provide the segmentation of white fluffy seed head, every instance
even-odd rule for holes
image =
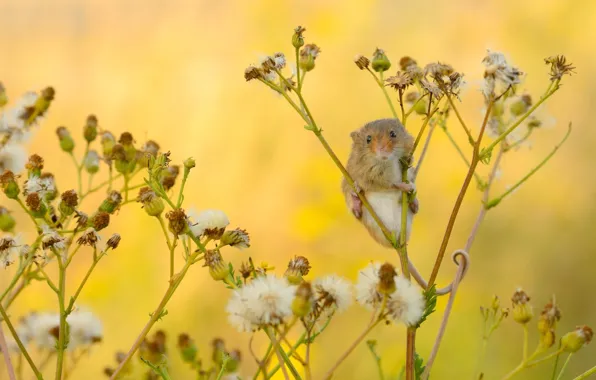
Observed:
[[[353,296],[352,289],[352,284],[346,280],[336,275],[331,275],[315,280],[313,283],[313,287],[315,298],[322,308],[327,308],[331,307],[338,312],[341,312],[347,309],[352,303]]]

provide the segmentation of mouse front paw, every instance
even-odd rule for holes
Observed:
[[[415,190],[415,185],[410,183],[398,182],[400,183],[395,184],[394,187],[395,188],[401,191],[406,192],[411,192]]]
[[[353,214],[357,219],[361,219],[362,217],[362,202],[361,200],[356,193],[351,193],[352,201],[351,210]]]
[[[419,210],[419,202],[417,198],[414,198],[414,199],[410,201],[409,206],[410,211],[414,214],[417,214]]]

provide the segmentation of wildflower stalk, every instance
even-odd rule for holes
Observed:
[[[381,358],[376,352],[374,346],[375,348],[376,341],[367,341],[368,347],[375,361],[377,368],[379,376],[379,380],[384,380],[384,374],[382,368],[381,362]]]
[[[445,252],[460,208],[471,181],[474,175],[477,166],[480,160],[480,146],[493,104],[495,100],[493,95],[490,100],[487,109],[478,137],[474,145],[472,158],[468,172],[454,206],[449,220],[447,226],[435,263],[428,282],[427,290],[435,283],[438,272],[442,263]]]
[[[150,319],[144,327],[129,350],[126,356],[119,365],[112,375],[110,379],[115,380],[122,370],[131,359],[153,326],[163,315],[165,307],[184,278],[193,262],[200,255],[206,251],[204,246],[197,237],[188,232],[187,234],[197,245],[200,250],[196,252],[189,257],[184,266],[177,274],[170,278],[170,284],[160,302],[154,311],[151,315]]]
[[[566,368],[570,360],[573,355],[573,353],[570,353],[565,361],[557,378],[557,380],[559,380],[561,379]]]
[[[557,144],[549,154],[535,167],[520,180],[501,195],[489,201],[485,206],[489,209],[499,204],[503,199],[514,191],[518,188],[531,177],[547,163],[558,150],[565,142],[569,136],[572,130],[572,125],[570,122],[567,132],[559,144]]]
[[[559,350],[556,356],[555,361],[553,366],[552,377],[551,375],[551,380],[555,380],[556,373],[560,357],[560,355],[561,351]],[[559,347],[560,349],[560,344]]]
[[[467,126],[455,104],[450,96],[448,91],[445,90],[444,86],[441,86],[441,88],[444,92],[447,99],[451,107],[454,111],[468,138],[470,144],[474,147],[475,143],[473,136],[471,134],[470,130]]]
[[[264,330],[273,345],[273,350],[277,356],[279,362],[281,366],[281,369],[285,379],[288,380],[289,376],[286,367],[286,364],[296,379],[300,379],[301,378],[297,371],[284,351],[281,346],[281,343],[277,341],[274,331],[273,333],[270,328],[265,328]]]
[[[74,305],[82,290],[90,276],[93,271],[100,260],[106,253],[104,252],[100,252],[99,256],[96,256],[96,249],[94,252],[94,258],[92,263],[85,276],[77,289],[75,293],[71,298],[68,306],[66,309],[66,314],[68,315],[73,311]]]
[[[220,370],[218,373],[216,380],[221,380],[225,372],[226,367],[228,362],[230,359],[229,355],[224,355],[223,358]]]
[[[413,174],[414,182],[417,177],[419,173],[419,171],[423,162],[429,147],[431,139],[434,133],[436,127],[435,123],[431,123],[426,139],[416,165]]]
[[[389,106],[394,117],[394,118],[399,120],[398,116],[390,97],[386,89],[384,84],[383,71],[380,72],[378,77],[367,67],[367,71],[372,75],[375,80],[375,81],[381,89]],[[403,105],[402,108],[402,120],[404,119],[403,110]]]
[[[334,372],[362,341],[378,324],[384,320],[385,316],[385,310],[388,296],[385,294],[377,317],[377,310],[373,310],[372,317],[365,329],[347,349],[327,372],[323,379],[330,380]]]
[[[31,248],[31,252],[26,259],[20,266],[10,283],[4,291],[0,297],[0,304],[8,294],[14,287],[23,273],[29,266],[33,261],[34,257],[33,258],[33,253],[38,247],[41,241],[42,236],[40,234],[36,239]]]
[[[503,378],[503,380],[506,380],[511,378],[523,370],[529,368],[533,367],[544,362],[553,358],[558,355],[564,350],[560,349],[546,356],[536,360],[533,360],[539,355],[544,352],[544,349],[538,346],[534,353],[524,360],[512,371]]]
[[[512,132],[528,117],[543,103],[559,89],[560,78],[550,84],[547,90],[543,96],[531,107],[514,123],[504,132],[500,135],[488,146],[481,151],[480,155],[480,159],[484,160],[489,158],[492,151],[496,145],[504,139]]]
[[[30,218],[35,226],[38,232],[40,231],[40,229],[36,219],[23,202],[20,197],[17,197],[16,200],[17,202],[24,211]]]
[[[593,367],[585,372],[574,378],[573,380],[581,380],[585,379],[594,374],[596,374],[596,366]]]
[[[43,377],[37,368],[34,363],[23,344],[12,324],[10,321],[8,316],[4,308],[0,304],[0,314],[5,323],[12,335],[15,341],[21,352],[29,364],[37,379],[41,380]],[[8,350],[4,351],[8,356]]]
[[[466,164],[468,168],[472,165],[465,155],[459,145],[455,140],[453,136],[449,131],[444,124],[439,124],[440,128],[441,128],[448,138],[450,142],[454,147],[458,153],[459,155]],[[480,185],[484,183],[483,182],[480,176],[475,172],[474,173],[474,177],[479,186]]]
[[[425,130],[427,125],[434,114],[439,108],[438,103],[435,108],[431,110],[432,102],[432,95],[430,95],[429,104],[428,110],[424,121],[420,129],[416,138],[413,146],[411,155],[413,156],[414,151],[415,151],[418,146],[422,136]],[[402,119],[402,123],[405,127],[406,123],[406,119],[404,116]]]
[[[3,330],[0,326],[0,350],[2,351],[9,378],[11,380],[16,380],[16,376],[15,373],[14,368],[11,361],[10,354],[4,334]]]
[[[59,333],[57,345],[57,359],[55,380],[59,380],[62,379],[64,360],[64,352],[66,348],[67,328],[66,318],[67,316],[65,302],[66,274],[66,267],[60,254],[56,253],[59,270],[58,300],[59,306]]]

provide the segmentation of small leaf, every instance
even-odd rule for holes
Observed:
[[[427,318],[431,314],[435,311],[437,300],[436,285],[432,285],[430,289],[424,291],[424,296],[426,300],[426,306],[422,316],[417,324],[417,328],[421,326],[421,325]]]
[[[415,356],[414,359],[415,380],[420,380],[423,373],[425,369],[425,365],[423,365],[423,360],[418,353],[414,353]]]

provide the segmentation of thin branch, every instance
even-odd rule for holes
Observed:
[[[11,361],[10,354],[6,340],[3,331],[3,330],[0,326],[0,348],[3,354],[4,360],[7,368],[8,374],[10,380],[16,380],[16,377],[13,366]]]

